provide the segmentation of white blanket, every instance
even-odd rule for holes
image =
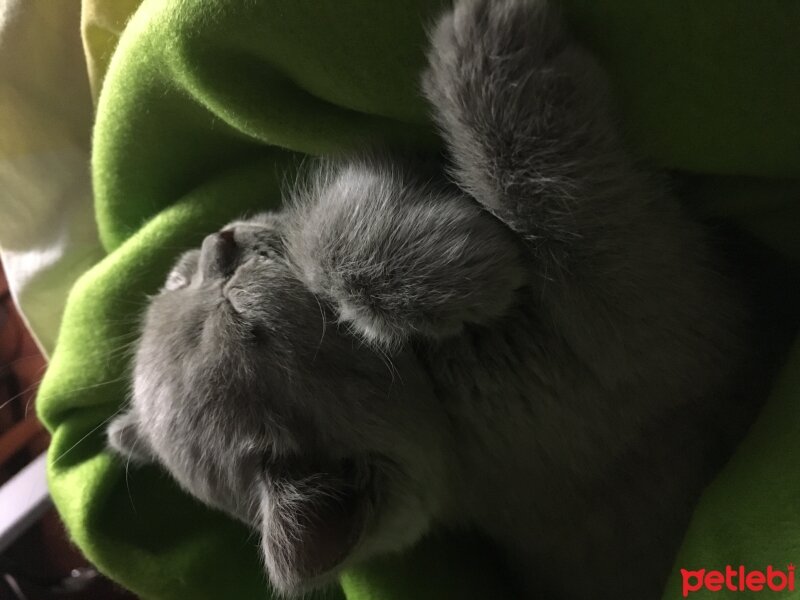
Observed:
[[[0,0],[0,253],[12,293],[40,346],[47,356],[53,351],[67,294],[77,277],[104,256],[98,239],[92,204],[89,164],[91,128],[93,109],[80,31],[80,0]]]

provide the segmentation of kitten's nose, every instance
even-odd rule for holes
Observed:
[[[222,239],[225,244],[235,246],[236,242],[235,241],[235,233],[233,229],[226,229],[217,233],[217,236]]]
[[[233,269],[238,253],[238,246],[236,242],[234,229],[228,229],[208,235],[204,240],[201,247],[201,251],[199,269],[203,277],[217,277],[226,275]]]

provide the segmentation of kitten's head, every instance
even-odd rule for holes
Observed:
[[[111,424],[108,433],[111,447],[135,460],[159,463],[192,495],[260,529],[266,565],[275,587],[285,592],[300,591],[319,584],[354,559],[400,548],[417,540],[442,506],[447,471],[443,415],[438,410],[425,374],[410,353],[393,356],[390,362],[336,323],[327,306],[308,291],[285,252],[281,215],[263,215],[247,221],[234,223],[205,239],[201,249],[188,252],[177,263],[160,294],[153,299],[147,312],[135,360],[131,408]]]

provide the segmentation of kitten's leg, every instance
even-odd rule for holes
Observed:
[[[578,356],[595,372],[603,385],[615,386],[640,374],[650,380],[668,370],[681,375],[673,384],[690,388],[692,376],[706,382],[720,372],[721,347],[737,345],[730,326],[739,316],[737,302],[715,272],[703,229],[684,214],[679,204],[649,174],[639,171],[624,150],[614,126],[607,80],[595,60],[569,37],[553,7],[541,0],[464,0],[442,18],[432,34],[428,68],[422,83],[449,148],[456,182],[528,242],[540,306]],[[686,396],[673,389],[679,402]]]
[[[569,38],[556,12],[543,0],[469,0],[457,3],[453,11],[442,18],[432,35],[429,65],[422,84],[451,153],[457,182],[511,227],[538,247],[544,246],[553,253],[563,253],[593,241],[592,231],[615,222],[623,208],[617,186],[631,177],[627,158],[621,153],[609,109],[608,85],[604,74],[592,57]]]

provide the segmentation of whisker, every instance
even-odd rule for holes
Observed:
[[[321,337],[318,344],[313,357],[312,362],[315,362],[319,351],[321,348],[326,332],[327,324],[327,320],[321,303],[317,295],[312,293],[312,294],[318,306],[320,313],[322,324],[322,332]]]
[[[21,391],[9,398],[4,402],[0,406],[0,410],[4,409],[5,407],[9,405],[13,402],[35,390],[40,383],[40,381],[36,381],[29,386],[25,389]]]
[[[55,465],[68,454],[84,441],[101,428],[106,425],[123,410],[122,406],[92,429],[83,436],[54,460],[50,464]]]
[[[132,454],[128,454],[125,464],[125,480],[126,488],[129,499],[130,504],[134,514],[139,515],[133,500],[129,482],[129,475],[130,465]],[[134,442],[133,449],[135,450],[136,445],[141,441],[137,438]]]

